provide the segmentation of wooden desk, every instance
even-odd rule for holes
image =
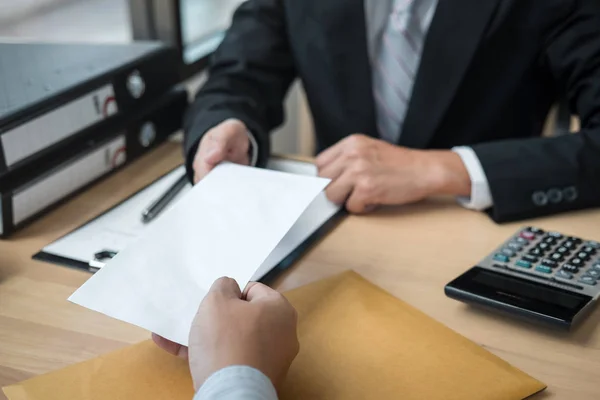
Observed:
[[[597,399],[600,395],[600,310],[596,309],[583,325],[571,334],[552,331],[477,310],[445,297],[442,287],[494,248],[522,224],[496,225],[483,214],[462,209],[450,199],[436,199],[417,205],[385,210],[370,216],[347,218],[296,265],[275,282],[279,290],[290,289],[352,268],[371,281],[549,385],[549,390],[535,398],[578,399]],[[91,275],[84,272],[33,261],[29,258],[42,247],[149,183],[181,161],[179,146],[169,144],[93,188],[7,241],[0,242],[0,387],[81,361],[150,337],[147,332],[66,302],[67,297]],[[600,239],[600,211],[574,213],[529,222],[540,227]]]

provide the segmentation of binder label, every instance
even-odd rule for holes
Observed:
[[[89,127],[114,115],[119,111],[115,98],[113,85],[106,85],[61,107],[36,118],[3,134],[1,138],[7,167],[11,166],[20,161]]]
[[[13,198],[13,224],[16,225],[69,195],[82,187],[125,163],[126,159],[126,137],[122,135],[89,154],[66,165],[51,175],[38,181],[15,194]]]

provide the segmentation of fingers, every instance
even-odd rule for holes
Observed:
[[[318,175],[321,177],[330,179],[334,181],[340,177],[344,171],[347,165],[347,161],[342,153],[334,160],[328,164],[321,168],[319,168]]]
[[[240,288],[237,282],[233,279],[225,277],[222,277],[215,281],[209,290],[209,294],[217,295],[232,299],[242,299],[242,294]]]
[[[251,288],[256,285],[261,284],[258,282],[249,282],[246,286],[242,294],[242,298],[243,300],[247,300],[247,295]]]
[[[158,347],[172,355],[177,356],[184,359],[188,359],[188,348],[177,343],[173,342],[158,335],[152,332],[152,339]]]
[[[249,284],[244,293],[245,295],[245,299],[249,302],[254,302],[263,299],[271,297],[274,295],[278,295],[280,294],[276,291],[263,284],[254,282],[255,283]]]
[[[343,139],[331,147],[319,154],[316,159],[316,164],[319,170],[320,171],[325,169],[329,165],[335,161],[344,154],[355,153],[368,146],[368,144],[373,142],[374,139],[368,137],[362,134],[353,134]]]
[[[343,152],[343,144],[344,146],[343,140],[330,147],[319,154],[316,158],[315,163],[317,167],[320,171],[325,168],[341,155]]]
[[[231,119],[225,121],[207,132],[203,137],[201,141],[194,160],[193,166],[195,174],[194,178],[195,184],[201,179],[217,165],[224,161],[229,161],[245,165],[249,164],[249,141],[246,126],[240,121]]]
[[[350,213],[355,214],[362,214],[371,212],[376,209],[377,205],[372,203],[373,197],[369,195],[368,190],[364,187],[365,185],[359,182],[355,185],[353,190],[346,202],[346,208]]]
[[[354,186],[354,176],[348,171],[344,171],[340,177],[329,184],[325,191],[327,198],[332,202],[336,204],[344,204],[351,194],[353,190]]]
[[[219,125],[215,130],[211,130],[207,135],[206,141],[203,145],[203,149],[205,153],[205,162],[210,165],[214,166],[225,160],[236,162],[248,157],[249,142],[244,125],[238,121],[232,120],[228,120]]]

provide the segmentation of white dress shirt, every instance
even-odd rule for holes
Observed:
[[[277,393],[270,379],[258,370],[247,366],[232,366],[223,369],[210,376],[195,395],[194,400],[277,400]]]
[[[377,64],[379,52],[383,42],[383,35],[391,15],[395,7],[406,8],[411,1],[416,2],[421,0],[364,0],[365,14],[367,31],[369,56],[372,65]],[[458,198],[459,203],[464,207],[477,210],[483,210],[493,206],[493,201],[487,178],[478,157],[470,147],[457,147],[452,150],[460,156],[469,174],[472,187],[470,197]],[[419,21],[421,30],[426,35],[434,19],[437,8],[437,0],[431,3],[431,7],[423,14]],[[408,21],[406,19],[410,17],[410,13],[400,13],[400,18],[397,22],[399,26],[406,26]],[[399,69],[398,73],[403,73]]]

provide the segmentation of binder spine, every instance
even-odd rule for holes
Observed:
[[[123,121],[133,114],[164,96],[178,83],[175,49],[164,48],[120,68],[107,75],[101,76],[80,85],[69,92],[54,99],[54,103],[61,101],[61,106],[46,104],[38,110],[40,114],[30,113],[36,117],[26,121],[13,122],[5,127],[0,127],[0,180],[19,175],[24,171],[31,168],[38,160],[60,147],[67,146],[87,134],[96,127],[118,121]]]
[[[116,114],[119,110],[115,97],[114,87],[110,84],[104,86],[61,107],[38,117],[3,134],[1,138],[5,163],[8,168],[32,155]]]
[[[126,162],[126,136],[121,135],[98,149],[76,161],[62,168],[52,175],[39,180],[14,194],[12,198],[12,206],[13,212],[12,221],[15,226],[19,224],[65,197],[118,167]]]
[[[187,105],[187,92],[182,88],[176,88],[157,104],[142,111],[134,118],[106,137],[107,132],[97,132],[95,139],[87,140],[80,145],[63,151],[74,155],[45,167],[42,175],[30,176],[5,188],[5,186],[0,186],[0,238],[5,237],[107,175],[144,154],[164,141],[173,133],[180,129],[184,111]]]

